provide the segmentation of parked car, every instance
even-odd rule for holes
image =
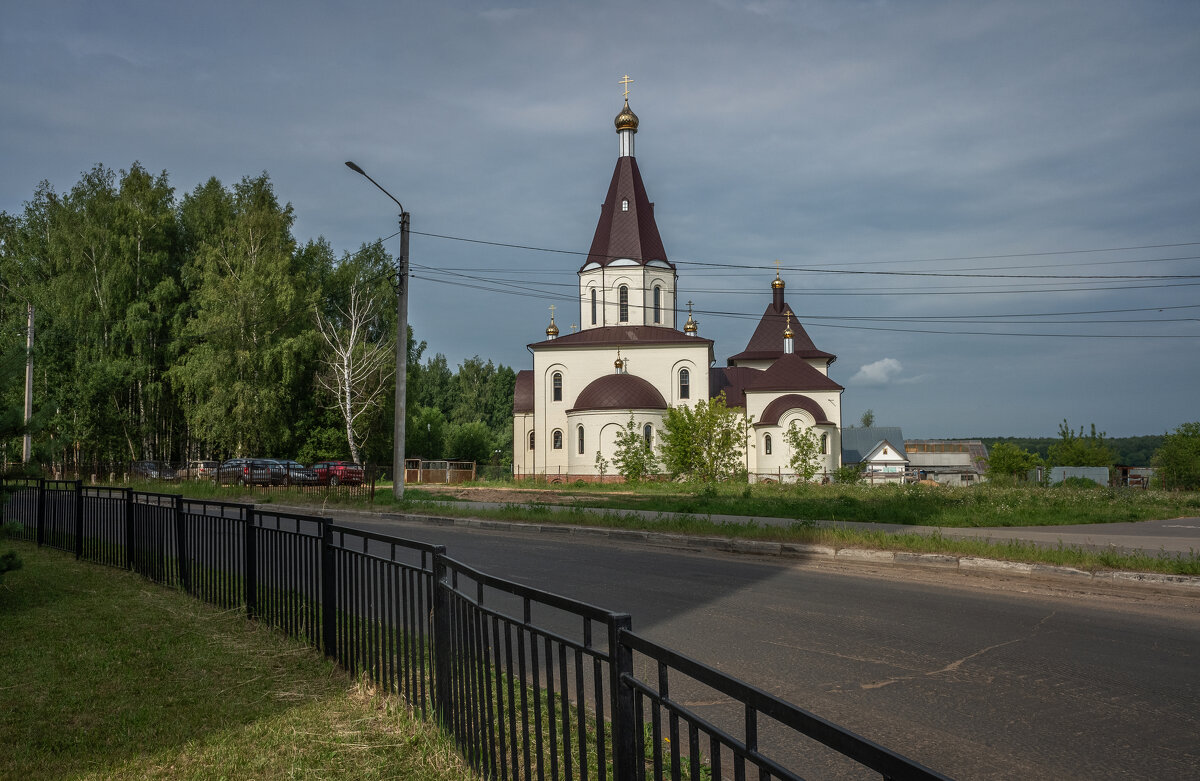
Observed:
[[[285,470],[279,463],[267,459],[235,458],[228,460],[221,464],[218,470],[218,482],[223,484],[252,485],[282,485],[285,480]]]
[[[364,477],[364,469],[361,465],[347,461],[325,461],[314,464],[313,468],[319,484],[324,485],[336,486],[340,484],[353,486],[362,484]]]
[[[189,462],[187,468],[187,476],[192,479],[205,480],[212,480],[216,475],[220,465],[218,461],[200,460]]]
[[[318,476],[313,469],[293,460],[275,459],[269,460],[278,465],[284,474],[286,482],[295,485],[318,485]]]
[[[177,477],[174,470],[162,463],[153,461],[144,460],[144,461],[131,462],[129,470],[129,477],[137,479],[162,480],[173,480]]]

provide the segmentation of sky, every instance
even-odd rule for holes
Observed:
[[[293,204],[298,242],[324,236],[340,255],[383,237],[398,255],[396,205],[342,163],[353,159],[406,206],[412,224],[410,321],[417,338],[455,365],[474,354],[520,370],[533,365],[525,345],[543,339],[552,303],[564,333],[578,320],[576,273],[588,248],[619,150],[613,124],[629,74],[629,103],[640,119],[636,155],[669,258],[677,266],[680,307],[693,300],[701,335],[714,340],[717,365],[743,349],[768,301],[778,259],[790,303],[819,349],[838,355],[830,375],[843,386],[843,424],[872,409],[877,425],[900,426],[906,437],[1054,436],[1062,419],[1119,436],[1163,433],[1200,416],[1200,3],[1139,0],[962,2],[744,1],[497,4],[478,2],[2,2],[0,12],[0,210],[18,214],[43,179],[65,193],[94,165],[166,171],[180,198],[214,175],[227,186],[267,171],[281,200]]]

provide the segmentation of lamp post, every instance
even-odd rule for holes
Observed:
[[[401,244],[398,262],[397,289],[397,328],[395,354],[396,368],[394,415],[393,478],[393,494],[396,499],[403,499],[405,476],[405,441],[407,334],[409,226],[410,216],[399,201],[352,161],[345,161],[347,167],[366,178],[401,208],[399,216]]]

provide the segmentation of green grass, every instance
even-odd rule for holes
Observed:
[[[277,777],[463,779],[472,777],[445,739],[429,725],[415,720],[399,698],[383,696],[356,682],[314,651],[246,619],[241,611],[217,611],[181,593],[156,586],[124,571],[74,561],[68,555],[14,542],[25,568],[8,574],[0,588],[0,742],[0,777],[29,779],[70,777],[257,778]]]
[[[722,514],[802,520],[832,520],[954,527],[1029,526],[1119,522],[1169,518],[1200,514],[1200,494],[1136,489],[982,485],[966,488],[914,484],[906,486],[738,484],[697,485],[665,482],[630,486],[621,484],[537,486],[567,494],[567,503],[607,509],[642,510],[661,513]],[[414,499],[431,498],[418,489],[409,489]]]

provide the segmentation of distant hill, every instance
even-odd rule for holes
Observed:
[[[1154,453],[1164,442],[1164,434],[1132,437],[1106,438],[1105,443],[1116,453],[1116,464],[1130,466],[1149,466]],[[1060,441],[1058,437],[1031,438],[1025,437],[979,437],[989,448],[998,443],[1009,443],[1045,458],[1051,444]]]

